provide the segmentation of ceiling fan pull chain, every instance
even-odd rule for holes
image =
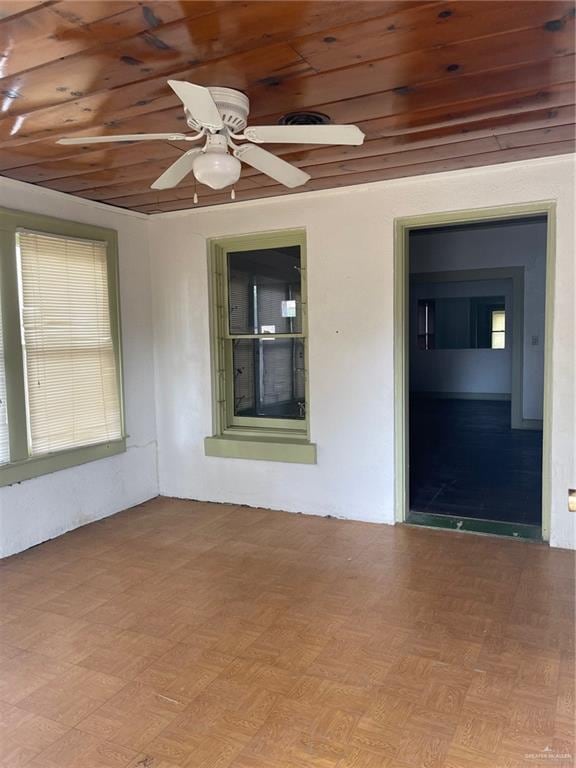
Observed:
[[[232,187],[231,194],[231,200],[234,201],[235,201],[236,197],[235,189],[233,188]]]

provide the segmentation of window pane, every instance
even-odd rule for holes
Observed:
[[[8,421],[7,410],[6,391],[5,368],[3,338],[3,329],[1,307],[0,308],[0,465],[10,461],[9,446]]]
[[[492,312],[492,331],[505,331],[505,311],[499,310]]]
[[[109,312],[106,243],[59,237],[27,232],[18,234],[22,324],[27,395],[29,446],[32,455],[103,442],[121,437],[121,415],[116,366]]]
[[[305,419],[304,342],[300,339],[272,339],[233,340],[234,400],[234,416]]]
[[[300,333],[302,329],[301,316],[301,291],[300,246],[283,247],[228,253],[229,330],[234,335],[271,333],[276,335],[286,333]]]
[[[491,349],[505,349],[505,333],[502,331],[496,331],[492,332],[491,339]]]

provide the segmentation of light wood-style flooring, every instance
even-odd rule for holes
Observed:
[[[574,766],[574,559],[571,553],[523,542],[414,528],[382,526],[223,505],[157,499],[0,562],[0,767],[5,768],[440,768],[566,768]]]

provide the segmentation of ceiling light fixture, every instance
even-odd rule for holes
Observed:
[[[205,149],[194,158],[192,169],[197,181],[208,186],[213,189],[218,190],[236,183],[240,177],[241,169],[241,163],[237,158],[228,153],[227,140],[226,136],[218,134],[209,135]]]

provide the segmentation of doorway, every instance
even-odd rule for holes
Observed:
[[[396,348],[396,483],[397,519],[414,524],[538,539],[548,538],[548,453],[546,375],[551,329],[546,308],[551,289],[553,205],[538,205],[407,219],[396,221]]]

